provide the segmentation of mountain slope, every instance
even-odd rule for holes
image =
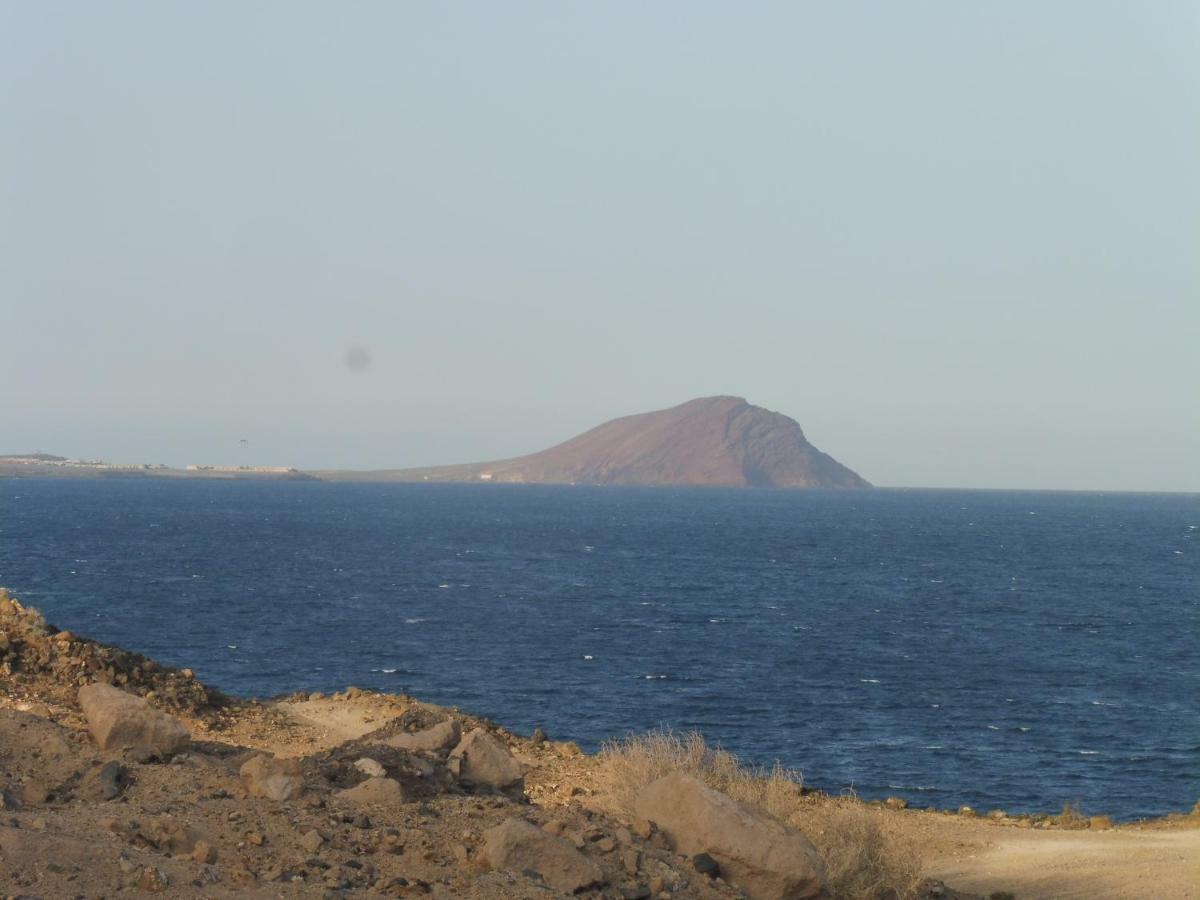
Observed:
[[[693,400],[673,408],[614,419],[552,448],[525,456],[492,462],[429,468],[356,472],[342,471],[313,473],[323,478],[340,480],[479,481],[509,483],[579,483],[586,484],[747,486],[801,488],[846,488],[869,487],[869,482],[809,444],[797,422],[786,416],[752,405],[741,397],[717,396]]]

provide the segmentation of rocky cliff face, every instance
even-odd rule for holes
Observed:
[[[423,481],[478,481],[506,483],[565,483],[626,485],[687,485],[804,488],[868,488],[870,483],[808,443],[798,423],[789,417],[752,405],[741,397],[719,396],[697,399],[669,409],[614,419],[552,448],[523,457],[480,464],[368,473],[321,473],[325,478],[354,476]]]

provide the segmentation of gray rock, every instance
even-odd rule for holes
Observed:
[[[110,761],[103,766],[97,776],[101,791],[104,800],[112,800],[118,798],[124,791],[129,783],[128,772],[126,768],[118,762]]]

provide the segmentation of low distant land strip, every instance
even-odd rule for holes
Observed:
[[[872,487],[868,481],[810,443],[796,420],[751,404],[742,397],[718,396],[696,399],[669,409],[616,418],[555,446],[533,454],[489,462],[418,468],[303,471],[287,467],[191,465],[181,470],[159,465],[124,465],[68,459],[42,454],[0,457],[0,477],[38,476],[129,475],[166,477],[315,479],[331,481],[359,481],[598,485],[856,489]]]

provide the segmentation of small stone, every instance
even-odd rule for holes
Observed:
[[[360,772],[369,777],[383,777],[387,774],[385,767],[375,759],[365,757],[359,759],[354,763],[354,767]]]
[[[966,817],[974,817],[978,816],[977,811],[972,807],[968,805],[963,805],[958,810],[958,815]]]
[[[621,852],[621,859],[622,865],[626,872],[631,875],[636,875],[640,869],[641,865],[641,853],[637,850],[633,848],[627,848]]]
[[[245,834],[245,840],[249,843],[255,846],[262,846],[265,842],[265,838],[261,833],[250,831]]]
[[[1007,818],[1007,814],[1005,810],[999,809],[993,809],[987,813],[987,818],[993,820],[1001,820]]]
[[[120,820],[115,817],[102,817],[96,820],[96,825],[100,830],[111,833],[118,833],[122,830]]]
[[[693,866],[697,872],[710,878],[716,878],[720,873],[720,866],[712,856],[707,853],[697,853],[692,858],[692,862]]]
[[[548,821],[542,826],[544,831],[553,835],[561,835],[565,829],[565,823],[560,820],[554,819]]]
[[[610,836],[605,836],[594,842],[596,847],[596,848],[605,853],[611,853],[616,847],[616,842],[614,838]]]
[[[320,692],[314,692],[309,694],[308,699],[310,701],[318,701],[324,699],[324,694]]]
[[[146,867],[140,871],[137,883],[138,887],[145,891],[152,892],[160,892],[166,890],[170,883],[169,878],[166,873],[155,867]]]
[[[118,798],[124,791],[128,785],[129,781],[127,769],[117,761],[110,761],[103,766],[98,775],[98,780],[103,798],[106,801]]]
[[[196,842],[192,852],[192,858],[197,862],[210,865],[216,862],[218,857],[217,850],[205,841],[201,840]]]
[[[244,786],[251,797],[258,797],[278,801],[284,801],[298,797],[304,792],[304,785],[300,763],[295,759],[277,759],[263,755],[258,755],[249,760],[240,767],[240,775]]]
[[[324,842],[323,836],[315,829],[311,829],[300,837],[299,842],[300,847],[310,854],[315,854],[320,848]]]
[[[456,860],[461,864],[465,865],[470,860],[470,853],[469,848],[462,844],[456,844],[453,848],[453,854]]]
[[[536,727],[531,737],[531,743],[536,747],[541,747],[548,739],[545,731],[540,727]]]
[[[646,819],[637,819],[632,824],[632,832],[642,839],[650,839],[654,833],[654,827],[653,823]]]
[[[401,784],[394,779],[379,777],[371,777],[352,788],[339,791],[336,796],[341,799],[356,803],[375,804],[401,804],[407,802],[408,798]]]

